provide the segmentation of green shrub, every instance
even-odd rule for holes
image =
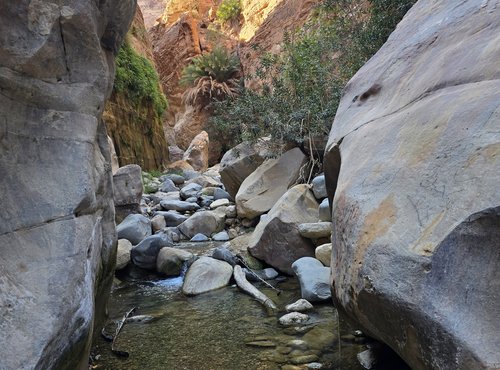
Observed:
[[[216,14],[217,19],[222,23],[226,23],[235,20],[239,19],[242,10],[241,5],[241,0],[223,0],[223,1],[218,8]]]
[[[183,86],[191,86],[183,94],[184,101],[190,104],[200,101],[205,104],[213,100],[223,100],[227,97],[236,97],[239,83],[237,76],[240,67],[238,58],[232,55],[225,48],[217,47],[210,53],[203,54],[197,57],[193,58],[190,64],[184,68],[180,82]]]
[[[138,105],[148,102],[152,104],[156,113],[161,116],[167,107],[167,101],[161,90],[158,75],[154,67],[150,61],[136,53],[127,41],[126,41],[121,48],[116,60],[116,72],[114,86],[116,92],[125,94],[132,102]]]
[[[245,90],[236,98],[214,103],[214,114],[211,119],[218,132],[229,140],[233,139],[232,145],[236,144],[235,139],[246,140],[269,135],[274,139],[270,142],[277,144],[291,141],[301,144],[306,137],[327,135],[332,123],[345,85],[354,74],[380,47],[402,17],[416,0],[371,0],[371,7],[362,7],[363,0],[326,0],[319,6],[309,21],[300,29],[285,36],[281,55],[264,55],[255,76],[247,76],[260,78],[264,83],[261,91],[257,92]]]

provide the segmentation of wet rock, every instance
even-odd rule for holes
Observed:
[[[160,250],[156,262],[156,268],[157,272],[167,276],[176,276],[180,275],[183,267],[184,263],[188,263],[192,262],[195,258],[193,254],[187,251],[182,250],[177,248],[165,247]]]
[[[224,227],[224,217],[220,217],[218,214],[213,211],[201,211],[194,214],[184,222],[178,226],[179,230],[186,236],[190,238],[199,233],[203,234],[209,237],[214,233],[221,231]]]
[[[322,221],[331,222],[332,220],[331,210],[329,204],[328,198],[326,198],[320,203],[319,210],[319,220]]]
[[[286,192],[271,209],[266,219],[260,222],[255,229],[248,243],[248,250],[255,257],[263,260],[271,266],[278,270],[291,275],[293,272],[291,266],[294,261],[304,256],[314,256],[314,246],[310,240],[301,236],[298,231],[298,225],[307,222],[315,222],[318,218],[318,204],[308,186],[309,185],[297,185]]]
[[[287,345],[288,346],[294,349],[296,349],[303,350],[303,351],[308,349],[308,344],[304,340],[296,339],[295,339],[288,342]]]
[[[130,253],[132,246],[131,242],[125,239],[119,239],[117,248],[116,265],[115,269],[120,270],[126,267],[130,261],[131,260]]]
[[[306,364],[312,362],[314,362],[318,360],[318,356],[313,354],[309,354],[311,355],[305,355],[294,357],[291,360],[292,364],[300,365],[301,364]]]
[[[131,214],[124,219],[116,228],[119,239],[126,239],[130,241],[133,245],[140,243],[143,239],[152,234],[151,221],[146,217],[142,215],[138,214]]]
[[[293,263],[292,267],[296,274],[300,282],[301,288],[301,297],[311,302],[317,302],[326,300],[331,298],[330,285],[329,287],[330,269],[326,267],[317,259],[310,257],[302,257]]]
[[[160,204],[162,208],[168,211],[173,210],[181,212],[191,212],[200,209],[200,206],[197,204],[179,200],[161,200]]]
[[[212,239],[215,241],[227,241],[230,239],[228,234],[227,231],[224,230],[222,231],[212,235]]]
[[[152,270],[156,269],[156,265],[157,257],[160,251],[164,247],[172,247],[173,243],[170,237],[165,234],[156,234],[146,238],[131,250],[131,259],[134,264],[139,267],[146,269]]]
[[[306,158],[299,148],[295,148],[286,152],[276,159],[268,159],[246,178],[241,185],[235,198],[238,213],[239,217],[252,219],[270,210],[273,206],[285,193],[289,187],[295,183],[299,175],[300,168],[306,163]]]
[[[177,226],[181,224],[188,219],[188,217],[179,213],[175,211],[158,211],[154,213],[156,214],[154,215],[160,215],[164,217],[165,218],[166,226],[169,227]]]
[[[171,179],[167,178],[162,182],[162,183],[159,189],[162,192],[168,193],[169,192],[179,191],[179,190]]]
[[[300,299],[295,302],[286,306],[285,308],[287,312],[302,312],[310,310],[314,308],[312,304],[308,301],[305,299]]]
[[[333,331],[327,330],[318,326],[316,326],[311,330],[304,335],[302,339],[308,344],[309,348],[315,350],[319,350],[321,351],[328,347],[333,346],[336,338]]]
[[[312,189],[315,197],[319,200],[323,199],[327,197],[327,193],[325,179],[324,173],[320,175],[315,177],[312,182]]]
[[[330,243],[326,243],[328,244],[323,244],[317,247],[315,251],[315,257],[325,266],[329,267],[330,265],[332,250],[332,244]]]
[[[304,223],[298,225],[298,229],[301,236],[312,239],[326,238],[324,237],[330,238],[331,234],[331,230],[332,224],[331,222],[316,222],[314,223]]]
[[[272,348],[276,347],[276,344],[274,342],[270,341],[252,341],[254,342],[250,342],[244,343],[248,346],[264,348]]]
[[[197,197],[202,188],[202,186],[198,184],[194,183],[190,183],[181,188],[180,193],[180,197],[185,200],[186,199],[192,197]]]
[[[228,263],[208,257],[201,257],[193,263],[186,274],[182,289],[183,293],[187,295],[195,295],[220,288],[225,286],[228,284],[233,272],[233,268]]]
[[[279,323],[284,326],[291,326],[299,324],[303,324],[307,322],[309,320],[309,316],[308,315],[297,312],[291,312],[279,318]]]
[[[190,240],[192,242],[204,242],[209,240],[209,239],[206,235],[199,233],[195,234]]]

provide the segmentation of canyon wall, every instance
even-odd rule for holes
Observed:
[[[87,2],[72,0],[58,1],[21,0],[1,3],[0,9],[0,164],[2,204],[0,216],[0,330],[2,337],[0,360],[2,369],[87,369],[93,327],[103,318],[105,303],[113,277],[116,245],[110,159],[106,131],[101,119],[105,101],[111,90],[114,72],[114,59],[132,18],[136,5],[134,0]]]

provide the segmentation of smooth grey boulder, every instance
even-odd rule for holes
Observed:
[[[170,178],[166,178],[161,184],[159,188],[159,191],[167,193],[170,192],[180,191],[179,190],[175,184]]]
[[[293,275],[293,271],[291,266],[294,261],[302,257],[314,255],[314,247],[310,239],[302,237],[298,230],[298,225],[307,222],[315,222],[318,218],[318,204],[308,185],[303,184],[295,186],[286,192],[276,203],[269,212],[266,218],[257,225],[248,243],[248,250],[255,257],[264,261],[273,267],[289,275]]]
[[[224,243],[222,246],[215,248],[213,252],[212,253],[212,258],[219,260],[224,261],[228,263],[232,266],[234,267],[238,262],[235,255],[231,252],[228,248],[224,247],[226,245],[228,245],[228,243]]]
[[[326,175],[322,174],[320,175],[315,177],[312,181],[312,189],[315,197],[319,200],[323,199],[327,197],[327,193],[325,181],[325,176]]]
[[[230,204],[229,200],[224,198],[225,199],[221,199],[215,200],[210,204],[210,209],[214,209],[223,206],[229,206]]]
[[[133,245],[140,243],[143,239],[152,234],[151,221],[146,217],[142,215],[138,214],[131,214],[126,217],[116,228],[118,237],[120,239],[126,239],[130,241]]]
[[[219,188],[215,188],[213,196],[215,201],[221,199],[225,199],[232,200],[233,198],[228,192],[223,189]]]
[[[253,219],[260,215],[269,211],[278,200],[297,180],[300,173],[300,169],[308,162],[306,157],[299,148],[293,148],[277,158],[269,159],[265,161],[243,181],[235,198],[238,216],[241,218]]]
[[[125,239],[119,239],[117,248],[116,265],[115,269],[120,270],[126,267],[129,263],[131,259],[130,254],[132,247],[133,247],[131,242]]]
[[[265,140],[259,140],[257,143],[243,142],[225,153],[221,160],[220,167],[220,176],[225,188],[230,195],[234,199],[242,182],[263,162],[268,154],[265,144]]]
[[[331,222],[332,220],[332,216],[328,198],[326,198],[320,203],[319,208],[319,219],[320,221]]]
[[[193,197],[197,197],[200,192],[201,192],[202,188],[202,186],[196,183],[189,183],[181,188],[180,193],[180,198],[184,200]]]
[[[331,243],[327,243],[319,246],[315,249],[315,258],[319,260],[324,266],[328,266],[329,267],[331,263],[332,245]]]
[[[172,210],[182,212],[191,212],[200,209],[200,207],[198,204],[179,200],[162,200],[160,203],[161,207],[167,211]]]
[[[190,238],[199,233],[203,234],[208,237],[209,237],[214,233],[221,231],[224,227],[224,216],[219,215],[216,211],[200,211],[195,213],[184,222],[178,226],[179,230],[186,236]]]
[[[115,206],[139,206],[143,191],[142,178],[142,171],[140,166],[134,164],[130,164],[119,168],[113,176],[113,185],[114,191],[113,195]]]
[[[279,274],[275,269],[271,268],[266,268],[262,270],[254,270],[250,271],[246,268],[242,268],[245,273],[247,280],[252,281],[266,280],[270,280],[274,279],[279,276]]]
[[[212,235],[212,239],[215,241],[228,241],[230,238],[227,231],[223,230],[224,231],[221,231]]]
[[[314,308],[312,304],[308,301],[305,299],[301,298],[295,302],[286,306],[285,308],[287,312],[302,312],[311,310]]]
[[[332,289],[337,307],[347,313],[368,334],[388,344],[414,369],[492,369],[500,367],[500,304],[500,194],[499,190],[500,156],[499,104],[500,98],[500,41],[500,9],[496,1],[473,0],[460,2],[420,0],[411,9],[381,49],[353,78],[346,87],[329,138],[324,165],[328,192],[333,201]]]
[[[131,259],[133,263],[137,266],[141,268],[152,270],[156,269],[157,256],[158,256],[160,250],[165,247],[172,247],[173,245],[172,239],[166,234],[157,234],[150,236],[145,239],[131,250]]]
[[[301,236],[311,239],[330,238],[331,234],[331,230],[332,224],[331,222],[315,222],[313,223],[304,223],[298,225],[298,229]]]
[[[325,266],[317,259],[310,257],[302,257],[293,263],[292,267],[299,280],[301,288],[301,297],[310,302],[320,302],[331,298],[330,285],[329,286],[330,278],[330,268]]]
[[[2,1],[0,15],[0,190],[3,199],[0,214],[0,330],[2,341],[0,348],[0,368],[8,369],[87,369],[92,333],[99,333],[104,317],[105,300],[112,283],[116,249],[110,152],[106,130],[101,117],[106,98],[111,91],[114,72],[114,57],[128,28],[135,9],[135,1],[84,2],[75,0],[60,1]]]
[[[157,257],[156,264],[156,271],[161,274],[167,276],[178,276],[181,274],[184,263],[192,263],[196,257],[192,253],[181,249],[168,247],[163,247],[159,252]]]
[[[167,226],[166,223],[165,217],[163,215],[157,214],[151,220],[151,225],[153,233],[154,233],[161,230]]]
[[[178,186],[184,184],[185,180],[186,179],[182,176],[177,174],[168,174],[163,176],[160,178],[164,181],[167,179],[171,180],[174,184]]]
[[[160,215],[165,218],[166,226],[168,227],[172,227],[177,226],[181,224],[188,219],[188,217],[179,213],[175,211],[159,211],[155,212],[155,217],[156,215]]]
[[[201,257],[192,264],[186,274],[182,289],[183,293],[187,295],[195,295],[199,294],[224,287],[229,283],[233,272],[233,267],[226,262],[207,257]]]
[[[195,234],[190,240],[192,242],[204,242],[209,240],[209,239],[206,235],[199,233]]]

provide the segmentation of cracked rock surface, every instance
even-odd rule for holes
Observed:
[[[498,2],[477,0],[455,2],[420,0],[409,12],[379,52],[355,75],[346,88],[330,135],[325,157],[325,175],[329,198],[333,198],[332,289],[338,307],[361,324],[366,332],[388,344],[414,369],[478,369],[499,367],[500,295],[500,194],[498,185],[500,173],[500,42],[500,9]]]

